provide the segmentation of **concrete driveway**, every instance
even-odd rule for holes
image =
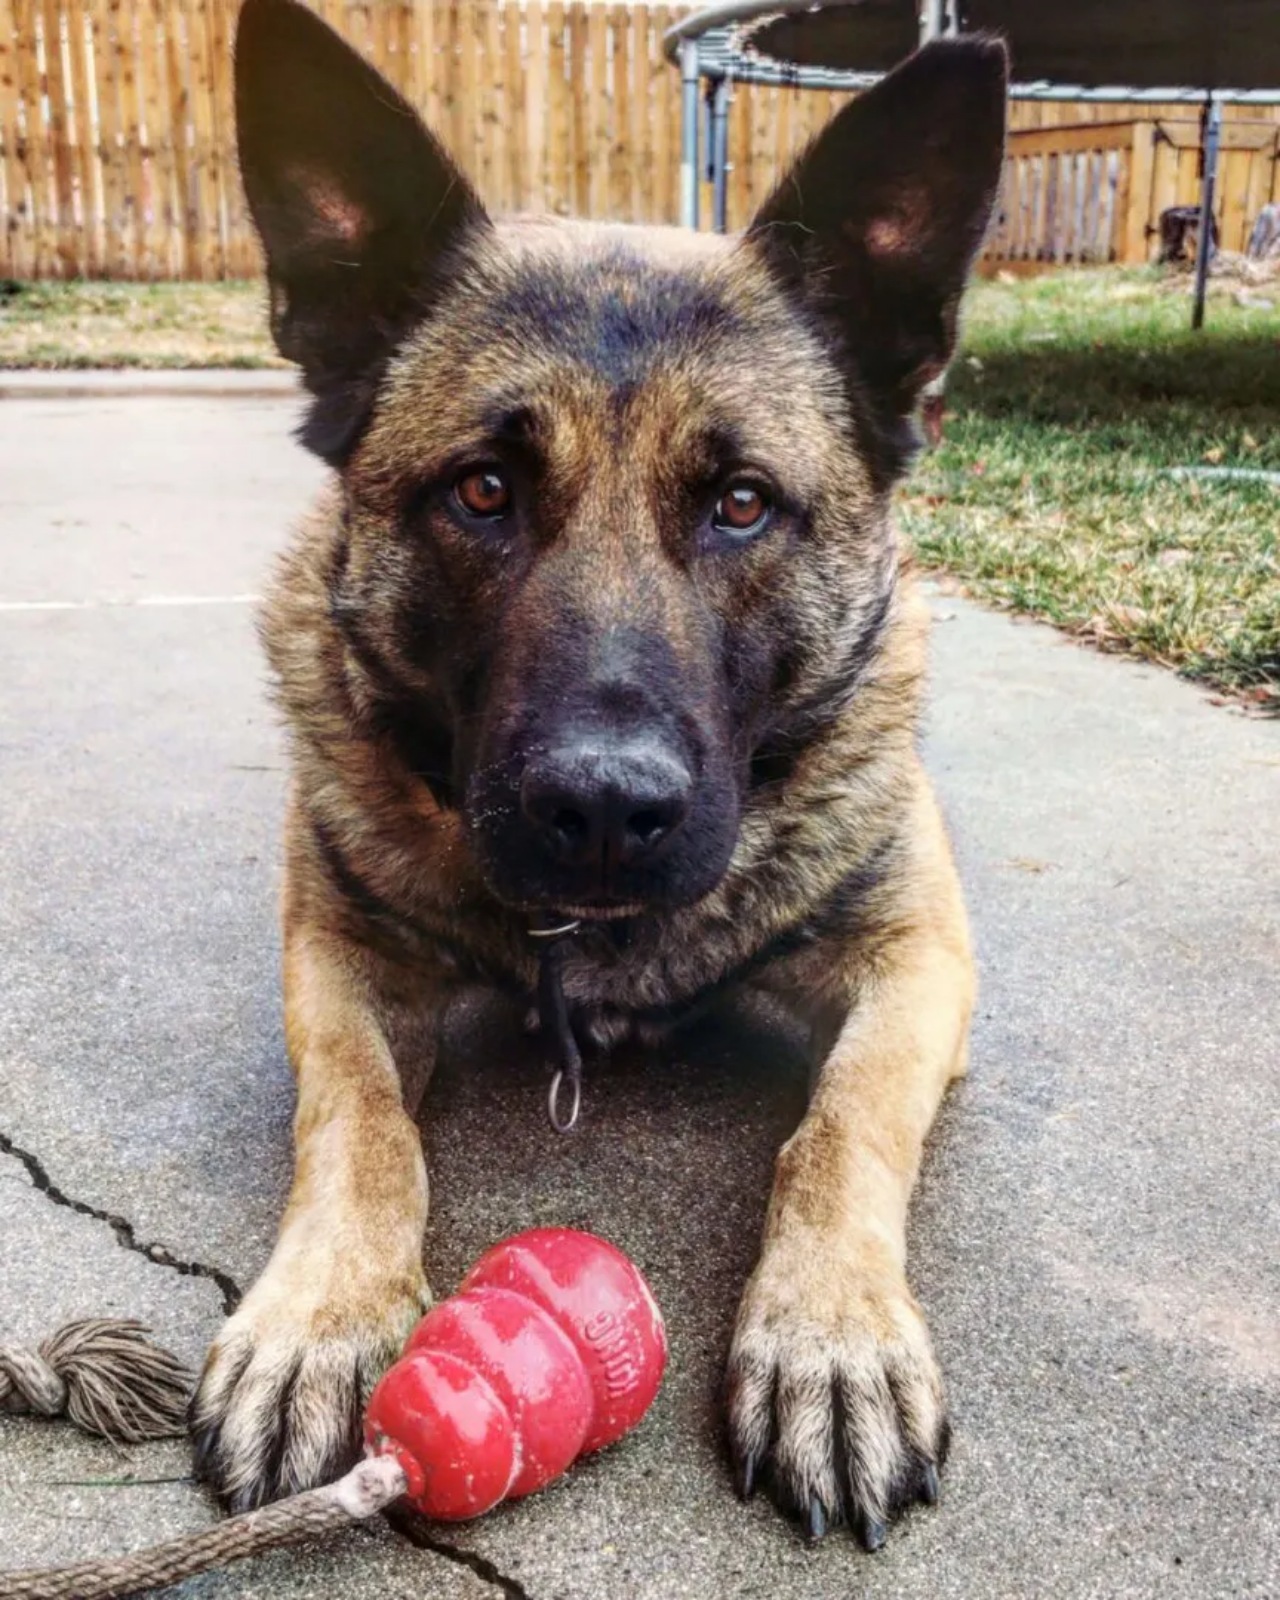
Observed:
[[[666,1309],[673,1365],[654,1412],[634,1438],[533,1499],[469,1527],[428,1530],[435,1554],[377,1524],[311,1553],[282,1553],[172,1590],[190,1600],[229,1597],[526,1597],[543,1600],[860,1596],[898,1599],[1277,1596],[1280,1570],[1280,1161],[1280,726],[1240,719],[1162,672],[1096,657],[1049,633],[938,596],[929,757],[952,819],[977,929],[984,983],[970,1078],[951,1098],[938,1127],[914,1219],[914,1273],[951,1387],[957,1438],[939,1509],[914,1512],[873,1559],[838,1534],[811,1550],[761,1501],[737,1505],[719,1452],[716,1389],[738,1289],[752,1261],[772,1152],[798,1115],[801,1085],[780,1051],[720,1038],[700,1062],[624,1062],[591,1078],[582,1133],[561,1141],[545,1127],[542,1074],[501,1037],[482,1038],[444,1067],[430,1098],[426,1130],[437,1199],[427,1247],[434,1284],[447,1290],[489,1241],[534,1221],[591,1226],[636,1255]],[[0,1330],[34,1340],[75,1314],[141,1314],[193,1362],[216,1330],[226,1302],[264,1263],[288,1177],[291,1089],[280,1036],[274,903],[283,763],[252,632],[250,596],[320,472],[288,439],[296,403],[248,385],[237,395],[0,398]],[[0,1566],[64,1561],[139,1545],[212,1519],[180,1443],[118,1452],[56,1425],[0,1420]]]

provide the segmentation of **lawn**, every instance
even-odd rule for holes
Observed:
[[[945,443],[922,464],[902,493],[902,516],[924,565],[951,573],[971,592],[992,603],[1047,619],[1102,646],[1149,657],[1270,712],[1280,712],[1280,483],[1169,474],[1183,467],[1280,472],[1280,311],[1259,302],[1280,301],[1280,279],[1266,291],[1214,294],[1202,333],[1189,331],[1189,297],[1150,270],[1131,268],[980,285],[969,302],[961,354],[950,379]]]
[[[945,443],[923,461],[901,495],[901,516],[925,567],[945,572],[985,601],[1049,620],[1098,645],[1151,658],[1262,710],[1280,714],[1280,492],[1275,482],[1169,474],[1186,467],[1280,472],[1280,280],[1263,289],[1216,284],[1203,333],[1190,332],[1185,280],[1171,282],[1147,268],[1110,270],[977,285],[969,300],[961,355],[953,368]],[[280,365],[266,338],[260,285],[0,284],[0,367],[159,367]]]
[[[273,351],[265,326],[265,289],[259,284],[219,284],[56,282],[21,284],[0,280],[0,368],[88,369],[99,368],[251,368],[287,365]]]

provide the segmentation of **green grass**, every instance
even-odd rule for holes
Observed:
[[[1280,470],[1280,309],[1280,284],[1245,286],[1215,280],[1204,332],[1191,333],[1185,278],[1169,280],[1148,269],[1114,269],[975,286],[968,303],[963,350],[952,371],[946,443],[923,461],[901,496],[902,518],[925,566],[954,575],[971,593],[1000,606],[1042,617],[1102,646],[1142,655],[1280,714],[1280,490],[1264,483],[1180,481],[1162,475],[1167,467],[1210,464]],[[269,346],[261,285],[0,284],[0,367],[259,367],[283,365]]]
[[[1255,303],[1237,304],[1231,291],[1215,293],[1201,334],[1188,330],[1189,298],[1149,270],[1114,270],[977,286],[969,303],[962,350],[949,383],[946,442],[923,461],[902,495],[902,517],[924,565],[954,574],[971,593],[1010,609],[1044,618],[1102,645],[1147,657],[1273,712],[1280,712],[1280,487],[1263,483],[1172,479],[1162,469],[1199,464],[1280,470],[1280,311]],[[1280,282],[1248,292],[1248,300],[1280,299]]]
[[[21,285],[0,281],[0,369],[197,368],[255,368],[285,366],[271,346],[265,320],[265,292],[261,284],[146,284],[78,282],[42,282]]]

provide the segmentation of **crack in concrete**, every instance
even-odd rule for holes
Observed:
[[[208,1278],[222,1291],[224,1312],[230,1316],[242,1297],[242,1290],[228,1274],[205,1263],[176,1258],[163,1244],[140,1241],[132,1224],[127,1219],[69,1196],[53,1182],[41,1160],[0,1131],[0,1153],[12,1157],[24,1167],[35,1189],[51,1202],[72,1212],[108,1224],[120,1246],[156,1264],[187,1276]],[[388,1511],[386,1521],[408,1542],[467,1569],[499,1590],[509,1600],[533,1600],[524,1586],[484,1557],[449,1544],[430,1535],[422,1518],[406,1510]]]
[[[394,1507],[385,1514],[385,1519],[394,1530],[417,1548],[428,1550],[455,1564],[467,1567],[484,1581],[499,1589],[508,1600],[532,1600],[530,1594],[519,1581],[502,1573],[498,1567],[477,1553],[463,1550],[437,1539],[430,1534],[423,1519],[415,1513]]]
[[[204,1278],[213,1282],[222,1293],[224,1314],[231,1315],[242,1298],[242,1291],[229,1274],[200,1261],[179,1259],[162,1243],[141,1241],[137,1238],[133,1225],[125,1218],[71,1197],[54,1184],[43,1164],[33,1153],[22,1148],[0,1131],[0,1152],[17,1160],[26,1170],[35,1188],[50,1201],[75,1213],[106,1223],[113,1231],[120,1247],[142,1256],[154,1264],[187,1276]]]

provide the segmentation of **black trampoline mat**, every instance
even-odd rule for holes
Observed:
[[[990,30],[1005,37],[1011,49],[1014,81],[1147,88],[1174,87],[1250,90],[1280,89],[1280,0],[1056,0],[962,0],[962,31]],[[885,71],[914,48],[919,38],[914,0],[834,0],[815,11],[778,17],[751,31],[750,42],[762,55],[801,66],[872,72]]]

